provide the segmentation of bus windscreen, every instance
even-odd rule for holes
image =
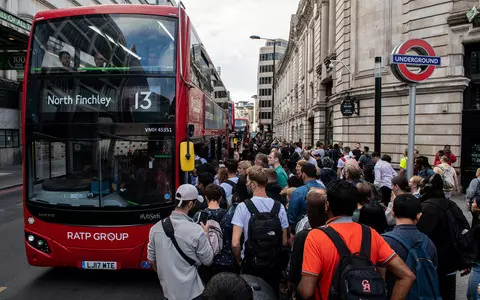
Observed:
[[[247,123],[247,121],[246,120],[236,119],[235,122],[235,128],[241,129],[240,128],[244,129]]]
[[[37,22],[33,32],[34,38],[32,46],[30,72],[31,74],[108,72],[123,73],[156,73],[175,76],[176,62],[176,20],[172,18],[144,15],[129,15],[88,15],[62,18]]]

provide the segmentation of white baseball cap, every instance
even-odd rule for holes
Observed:
[[[182,184],[177,190],[175,195],[175,199],[180,201],[178,205],[179,208],[182,205],[183,201],[190,201],[197,200],[201,203],[203,203],[204,199],[203,197],[199,196],[198,191],[196,187],[190,184]]]

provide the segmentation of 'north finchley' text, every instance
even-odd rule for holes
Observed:
[[[102,97],[93,95],[89,97],[84,97],[80,95],[76,95],[74,100],[72,96],[58,97],[49,95],[47,98],[47,105],[74,105],[72,104],[80,105],[103,105],[107,108],[112,101],[111,97]]]

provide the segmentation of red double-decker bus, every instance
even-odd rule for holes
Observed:
[[[239,145],[243,145],[244,146],[248,145],[248,144],[250,140],[250,133],[249,122],[248,118],[235,118],[234,122],[235,130],[239,143]]]
[[[109,5],[56,10],[41,12],[35,16],[28,51],[23,94],[23,162],[25,237],[26,252],[29,264],[37,266],[63,266],[96,269],[149,268],[146,253],[149,230],[153,223],[169,215],[174,205],[175,188],[189,180],[188,172],[193,169],[194,152],[191,142],[202,143],[206,158],[219,159],[228,150],[227,113],[213,101],[215,68],[182,7],[138,5]]]

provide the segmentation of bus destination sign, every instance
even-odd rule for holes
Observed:
[[[72,97],[69,95],[62,97],[57,97],[53,95],[47,95],[47,105],[100,105],[108,107],[112,101],[112,97],[102,97],[99,95],[93,95],[89,97],[85,97],[81,95],[75,95],[75,97]]]

